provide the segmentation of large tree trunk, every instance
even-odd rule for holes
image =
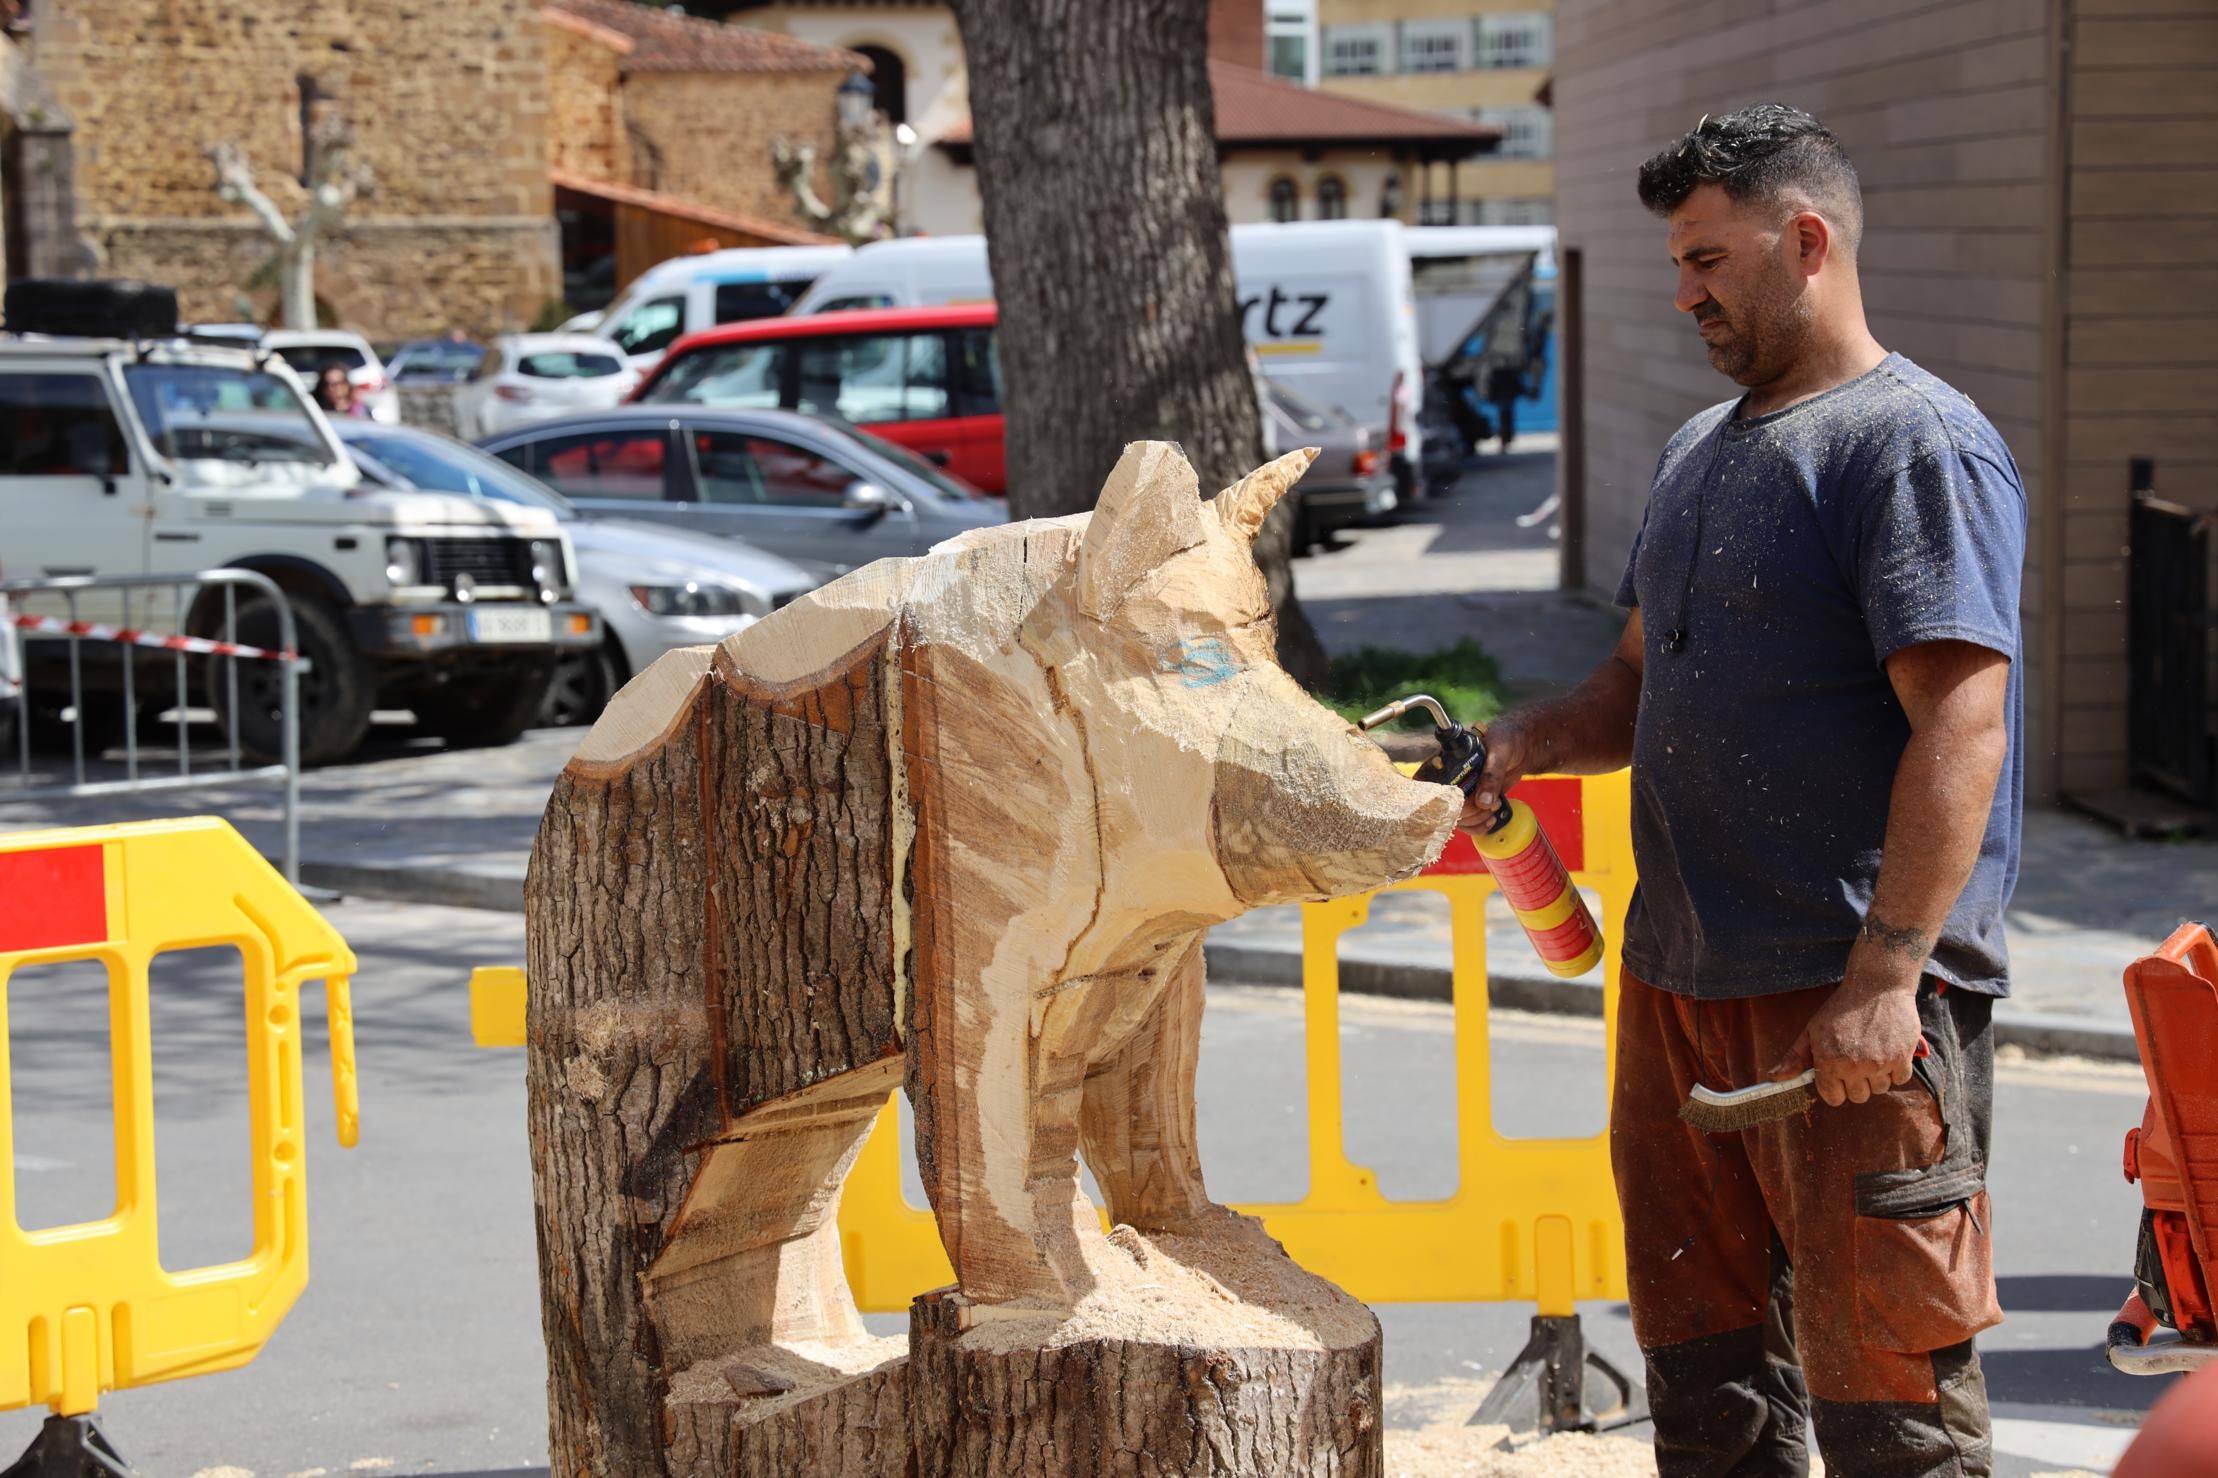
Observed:
[[[1159,439],[1180,442],[1208,488],[1227,485],[1262,459],[1261,427],[1236,304],[1207,61],[1208,0],[953,0],[963,41],[1006,384],[1009,500],[1013,517],[1053,516],[1086,510],[1100,474],[1130,441]],[[1280,665],[1312,691],[1324,682],[1324,651],[1294,596],[1290,565],[1295,509],[1281,507],[1254,546],[1278,616]]]

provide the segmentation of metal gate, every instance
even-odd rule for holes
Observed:
[[[2157,786],[2203,807],[2218,803],[2218,786],[2214,786],[2209,654],[2212,625],[2209,595],[2211,517],[2154,495],[2152,465],[2145,460],[2135,460],[2130,529],[2129,698],[2129,763],[2132,780]]]
[[[289,600],[269,577],[249,570],[217,569],[188,574],[0,580],[0,709],[12,710],[15,732],[14,783],[0,783],[0,802],[78,798],[254,782],[280,785],[283,803],[281,865],[286,880],[298,886],[299,720],[301,658]],[[104,647],[117,658],[120,669],[124,763],[121,777],[104,778],[93,772],[102,754],[86,752],[86,646]],[[238,742],[242,663],[267,665],[277,672],[281,755],[278,764],[244,766]],[[33,706],[37,699],[52,700],[57,710],[72,710],[68,780],[43,783],[31,764]],[[225,719],[226,744],[218,762],[195,765],[187,709],[193,695],[189,657],[210,658],[200,696]],[[138,713],[147,702],[175,709],[175,768],[159,774],[141,763]],[[67,680],[36,685],[15,644],[23,637],[67,647]],[[237,641],[241,597],[267,599],[275,611],[279,636],[275,649]],[[184,635],[188,614],[203,608],[217,636]],[[134,619],[173,623],[176,633],[141,629]]]

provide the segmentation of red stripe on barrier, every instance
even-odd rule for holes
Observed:
[[[1577,777],[1549,777],[1526,780],[1511,788],[1510,795],[1532,806],[1537,824],[1549,838],[1566,869],[1576,872],[1586,867],[1583,809],[1583,781]],[[1468,875],[1488,873],[1489,868],[1469,838],[1459,832],[1453,836],[1439,858],[1425,870],[1425,875]]]
[[[244,644],[171,634],[150,633],[136,629],[111,627],[97,623],[28,615],[4,617],[5,622],[23,630],[52,634],[71,635],[92,640],[107,641],[192,654],[226,656],[264,660],[292,660],[297,654],[291,650],[277,651]]]
[[[80,845],[0,854],[0,953],[99,943],[108,937],[104,858],[104,848],[98,845]]]

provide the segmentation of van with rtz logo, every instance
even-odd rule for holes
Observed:
[[[572,598],[575,559],[564,529],[547,511],[424,492],[383,492],[365,483],[293,370],[277,354],[180,333],[174,293],[145,283],[23,280],[8,284],[0,330],[0,574],[10,579],[167,575],[230,567],[263,573],[281,589],[291,610],[300,657],[299,755],[308,764],[344,758],[368,732],[373,708],[412,710],[422,730],[462,746],[506,743],[535,722],[563,651],[598,647],[599,618]],[[123,735],[126,690],[117,646],[37,635],[23,641],[22,662],[34,729],[74,721],[90,755]],[[227,596],[211,585],[180,611],[174,589],[142,592],[128,609],[115,589],[22,596],[17,611],[278,648],[279,613],[264,595]],[[193,687],[247,757],[266,763],[281,755],[283,716],[271,663],[237,663],[238,707],[212,701],[234,678],[218,656],[186,669]],[[136,693],[174,693],[176,657],[146,652],[163,665]],[[80,667],[85,701],[71,705],[71,667]]]
[[[1340,411],[1370,429],[1374,443],[1391,454],[1405,497],[1414,494],[1421,449],[1415,415],[1422,395],[1422,372],[1409,256],[1400,222],[1381,220],[1238,224],[1229,231],[1243,334],[1269,378]],[[901,239],[867,244],[824,272],[793,306],[792,314],[985,302],[994,296],[984,236]]]

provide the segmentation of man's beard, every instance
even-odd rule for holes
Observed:
[[[1720,307],[1707,316],[1696,314],[1698,324],[1720,320],[1729,332],[1723,340],[1704,339],[1705,350],[1713,368],[1743,387],[1766,384],[1780,377],[1799,355],[1809,332],[1805,305],[1791,293],[1765,294],[1745,305],[1738,314],[1728,314]]]

